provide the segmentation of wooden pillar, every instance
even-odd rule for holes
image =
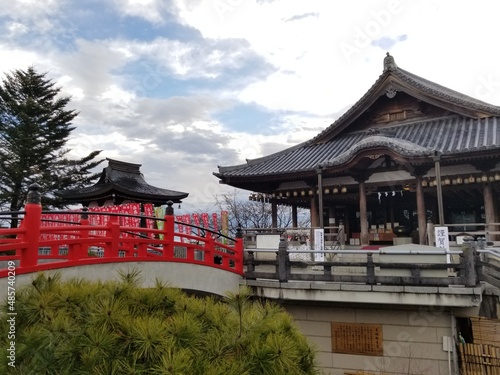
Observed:
[[[436,186],[437,201],[438,209],[438,221],[440,226],[445,225],[444,220],[443,197],[442,192],[441,175],[440,166],[441,157],[441,153],[436,150],[433,159],[435,163]]]
[[[417,212],[418,222],[419,244],[426,245],[426,233],[427,223],[425,203],[424,194],[422,184],[422,175],[416,175],[416,196]]]
[[[318,208],[319,214],[319,226],[322,230],[324,228],[323,207],[323,191],[322,172],[322,168],[320,167],[321,168],[317,168],[318,182],[318,194],[319,210]]]
[[[391,223],[391,228],[394,228],[395,215],[394,214],[394,197],[391,197],[391,199],[389,199],[389,216],[388,220],[385,221]]]
[[[317,228],[318,226],[318,214],[316,204],[316,195],[315,190],[317,190],[313,188],[313,193],[311,197],[310,216],[311,226],[310,235],[309,233],[310,243],[311,249],[313,249],[314,235],[314,229],[312,228]]]
[[[298,213],[297,206],[298,205],[294,204],[292,206],[292,227],[297,228],[298,226]]]
[[[271,203],[272,225],[273,231],[277,228],[278,224],[277,213],[277,201],[274,197],[272,200],[271,198]]]
[[[499,204],[498,197],[494,194],[493,193],[493,189],[492,192],[492,204],[494,215],[494,222],[497,223],[499,222]],[[492,241],[498,241],[500,236],[495,234],[495,235],[490,236],[492,239]],[[496,226],[493,226],[491,230],[498,231],[500,227]],[[492,189],[492,187],[491,183],[490,185],[490,189]]]
[[[496,222],[496,216],[497,218],[495,207],[496,209],[492,189],[490,183],[486,182],[483,186],[484,207],[485,209],[485,221],[487,224]],[[487,233],[486,238],[487,241],[496,241],[496,235],[488,235]],[[494,226],[485,227],[486,231],[495,231],[498,229]]]
[[[367,202],[365,190],[365,182],[361,181],[359,184],[359,198],[360,220],[360,230],[361,228],[360,241],[361,245],[368,245],[369,243],[368,221],[367,218]]]
[[[313,188],[313,193],[311,197],[310,216],[311,226],[312,228],[317,227],[318,227],[318,211],[316,205],[316,195]]]

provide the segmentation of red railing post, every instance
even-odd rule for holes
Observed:
[[[36,266],[38,262],[38,256],[40,235],[41,219],[42,206],[41,205],[41,195],[39,191],[40,187],[37,183],[30,185],[25,206],[25,216],[23,220],[23,225],[25,228],[25,239],[27,243],[27,246],[21,250],[20,263],[20,267],[29,267]]]
[[[163,230],[163,257],[167,257],[172,258],[174,253],[174,239],[175,235],[174,230],[175,223],[174,216],[173,202],[168,200],[164,218],[165,220]]]
[[[108,223],[109,231],[109,235],[110,245],[108,249],[105,249],[104,257],[108,258],[109,257],[119,257],[120,229],[120,225],[118,216],[111,216]]]
[[[239,273],[241,275],[243,275],[244,252],[244,242],[241,227],[238,226],[235,238],[234,250],[235,252],[235,271]]]
[[[206,264],[213,265],[214,263],[214,259],[215,241],[211,232],[207,231],[206,231],[205,235],[204,252],[204,261]]]
[[[89,228],[88,230],[89,222],[87,209],[88,208],[84,207],[81,214],[80,219],[80,223],[81,227],[79,231],[80,233],[79,237],[80,241],[79,245],[77,249],[74,259],[78,259],[87,258],[89,255],[89,246],[88,242],[89,234]]]

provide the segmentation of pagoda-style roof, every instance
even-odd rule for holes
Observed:
[[[97,183],[92,186],[62,191],[58,191],[57,195],[64,199],[68,203],[80,203],[86,207],[92,202],[98,202],[99,206],[107,200],[113,200],[115,204],[119,204],[125,201],[152,203],[157,205],[166,204],[167,201],[178,203],[189,195],[187,193],[156,187],[148,184],[140,170],[141,165],[114,160],[108,158],[108,166],[104,168]]]
[[[278,182],[316,175],[317,167],[328,168],[331,172],[349,170],[355,161],[370,153],[385,152],[395,159],[410,160],[412,164],[432,163],[432,157],[437,153],[441,154],[444,161],[451,160],[481,158],[491,158],[500,151],[500,107],[494,106],[437,84],[397,67],[392,56],[388,54],[384,61],[384,70],[372,87],[341,117],[314,138],[295,146],[274,154],[257,159],[249,160],[244,164],[232,166],[218,166],[219,172],[214,174],[224,182],[237,187],[258,190],[259,181]]]

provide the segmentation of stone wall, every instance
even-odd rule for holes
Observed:
[[[448,343],[448,337],[452,336],[452,323],[450,312],[441,308],[415,308],[415,310],[381,309],[373,309],[349,307],[307,306],[296,304],[285,304],[285,308],[295,319],[301,330],[318,349],[318,363],[325,375],[343,375],[359,371],[364,371],[368,374],[385,374],[440,375],[449,374],[449,364],[454,370],[453,353],[450,353],[450,362],[448,351],[443,350],[443,337]],[[332,322],[356,323],[367,324],[381,327],[383,335],[383,356],[363,355],[332,353]]]

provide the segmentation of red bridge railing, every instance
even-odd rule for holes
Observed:
[[[172,202],[168,202],[165,218],[137,216],[142,219],[164,221],[163,230],[120,225],[120,217],[126,215],[113,213],[98,213],[82,211],[66,211],[65,213],[78,215],[79,220],[75,222],[60,223],[56,226],[44,226],[39,194],[36,187],[30,190],[25,211],[5,213],[15,217],[21,216],[22,220],[19,228],[0,228],[0,279],[9,275],[9,266],[16,265],[16,274],[20,274],[53,269],[101,263],[150,261],[180,262],[203,265],[222,269],[243,275],[243,239],[240,232],[234,239],[204,228],[194,226],[200,235],[176,232]],[[98,226],[89,224],[88,215],[110,215],[107,224]]]

